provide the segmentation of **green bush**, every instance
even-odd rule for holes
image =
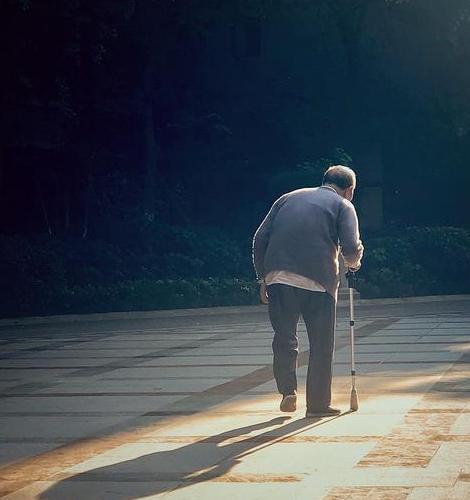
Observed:
[[[132,280],[108,284],[91,284],[83,286],[43,287],[37,286],[31,289],[21,302],[4,297],[0,305],[0,315],[4,317],[32,315],[103,312],[120,311],[133,311],[217,306],[256,304],[258,299],[256,283],[251,279],[212,279],[204,279],[187,280]]]
[[[218,229],[203,227],[183,228],[153,225],[148,228],[149,233],[123,247],[100,241],[50,238],[46,236],[23,237],[17,236],[0,236],[0,274],[2,281],[0,292],[0,316],[5,317],[107,311],[140,310],[251,304],[258,303],[257,289],[252,268],[249,243],[241,244]],[[464,229],[448,227],[390,229],[365,240],[366,251],[363,266],[359,274],[359,289],[363,298],[465,293],[470,293],[470,232]]]
[[[244,249],[240,243],[219,229],[205,226],[180,227],[154,223],[147,225],[138,239],[129,243],[136,269],[140,266],[142,272],[134,274],[143,278],[147,277],[158,278],[196,278],[248,276],[252,274],[250,250],[247,244]]]
[[[66,238],[62,239],[42,235],[29,237],[15,236],[0,236],[0,273],[2,280],[0,291],[0,315],[5,317],[103,311],[157,309],[253,303],[253,292],[251,284],[253,280],[249,245],[244,253],[239,243],[220,231],[212,228],[184,228],[156,225],[152,225],[146,237],[122,247],[105,242]]]
[[[388,230],[386,234],[365,240],[366,250],[362,269],[359,274],[359,288],[363,297],[400,297],[426,295],[470,293],[470,232],[462,228],[444,227],[408,227],[410,228]]]

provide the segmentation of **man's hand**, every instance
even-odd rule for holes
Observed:
[[[353,288],[354,290],[357,286],[357,280],[356,273],[358,269],[353,268],[349,267],[346,273],[346,277],[348,284],[348,288]]]
[[[267,291],[266,283],[263,280],[260,284],[260,291],[259,289],[261,303],[266,305],[269,301]]]

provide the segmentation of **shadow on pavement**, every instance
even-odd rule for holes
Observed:
[[[57,483],[39,496],[43,500],[61,500],[76,492],[78,482],[96,482],[95,490],[88,491],[87,498],[102,498],[105,488],[104,483],[115,483],[132,482],[132,491],[126,492],[122,489],[114,498],[130,500],[181,489],[191,485],[219,478],[229,472],[233,467],[242,462],[245,457],[295,434],[302,432],[309,428],[323,424],[331,420],[311,419],[299,419],[283,424],[292,417],[284,416],[243,427],[230,430],[172,450],[160,451],[74,475]],[[273,426],[277,427],[266,432],[252,436],[246,435],[255,431]],[[243,474],[237,474],[238,479],[243,481]],[[237,439],[245,435],[245,439]]]

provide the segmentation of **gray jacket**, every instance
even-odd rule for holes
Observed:
[[[357,215],[354,206],[330,187],[323,186],[316,188],[304,188],[283,195],[276,201],[254,235],[253,244],[253,261],[257,276],[260,280],[272,271],[289,271],[309,278],[321,284],[332,296],[336,297],[339,281],[339,256],[340,248],[347,265],[357,269],[360,265],[363,249],[360,238]]]

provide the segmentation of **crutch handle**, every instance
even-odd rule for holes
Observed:
[[[357,282],[356,273],[354,270],[350,269],[347,270],[346,276],[348,284],[348,288],[352,288],[355,289],[356,287]]]

